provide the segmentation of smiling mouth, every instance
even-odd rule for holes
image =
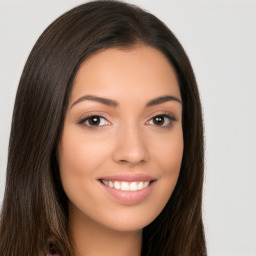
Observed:
[[[153,181],[134,181],[130,182],[122,181],[112,181],[100,179],[100,182],[106,186],[107,186],[114,189],[118,190],[127,191],[139,191],[144,189],[148,187]]]

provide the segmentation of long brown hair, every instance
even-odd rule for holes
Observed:
[[[177,256],[197,256],[206,254],[206,250],[201,208],[204,160],[203,126],[200,100],[196,82],[190,62],[184,50],[174,35],[161,21],[151,14],[135,6],[123,2],[113,1],[96,1],[81,5],[67,12],[57,19],[45,30],[36,43],[30,54],[21,77],[15,101],[10,139],[5,192],[1,215],[0,230],[0,255],[16,256],[39,255],[46,255],[51,244],[61,256],[71,256],[73,252],[71,240],[68,229],[68,200],[63,190],[59,176],[58,163],[56,156],[56,149],[60,139],[65,115],[74,78],[82,62],[89,56],[100,50],[112,47],[130,48],[138,44],[143,44],[154,47],[159,50],[167,57],[177,73],[183,105],[183,124],[184,150],[182,164],[178,181],[174,191],[163,211],[150,225],[144,228],[143,235],[142,255]]]

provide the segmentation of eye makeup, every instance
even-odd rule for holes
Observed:
[[[92,113],[78,120],[77,123],[78,125],[82,125],[87,128],[90,129],[98,129],[107,126],[111,125],[111,122],[108,121],[106,117],[105,117],[101,114]],[[166,111],[166,112],[161,113],[153,115],[149,120],[145,122],[146,125],[155,126],[161,128],[171,128],[173,125],[175,121],[177,121],[176,117],[171,113]]]

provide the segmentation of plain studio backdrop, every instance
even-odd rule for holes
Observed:
[[[182,43],[189,56],[196,75],[202,100],[205,124],[206,156],[206,164],[203,211],[208,251],[209,256],[256,256],[256,166],[255,162],[256,156],[256,83],[255,75],[256,71],[256,1],[249,0],[133,0],[128,2],[136,4],[154,14],[166,23]],[[0,0],[0,205],[3,199],[9,135],[11,124],[12,113],[18,82],[27,57],[38,37],[49,24],[60,15],[71,8],[85,2],[80,0]]]

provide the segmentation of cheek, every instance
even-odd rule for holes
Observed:
[[[159,182],[156,183],[156,190],[157,192],[153,201],[155,201],[155,208],[154,206],[155,215],[156,217],[160,213],[165,206],[171,196],[173,191],[175,187],[179,176],[183,154],[183,135],[181,127],[174,133],[170,134],[170,136],[166,136],[162,139],[154,140],[154,144],[151,145],[152,150],[151,151],[152,161],[157,169],[159,170],[160,176]]]
[[[171,132],[169,136],[166,136],[162,138],[154,139],[153,142],[154,144],[151,145],[152,151],[153,162],[157,163],[160,167],[162,170],[162,175],[166,177],[167,176],[174,176],[178,175],[180,170],[182,159],[184,146],[183,145],[183,134],[182,129],[181,127],[177,127],[177,128],[172,134]]]
[[[87,190],[89,185],[95,182],[95,176],[97,173],[97,171],[104,162],[109,158],[108,153],[109,152],[103,144],[101,140],[96,140],[91,136],[84,136],[83,131],[75,130],[72,126],[68,126],[64,129],[61,141],[59,147],[59,163],[60,175],[63,187],[68,197],[81,191]]]
[[[72,127],[64,130],[61,142],[59,148],[59,161],[60,169],[61,173],[70,172],[70,175],[82,175],[89,174],[97,169],[104,159],[107,158],[107,154],[108,150],[106,150],[106,145],[102,143],[102,139],[96,140],[91,136],[84,136],[82,131],[73,131]],[[96,158],[99,161],[95,161]]]
[[[163,168],[163,174],[169,176],[173,176],[179,175],[182,160],[183,152],[183,139],[181,135],[180,138],[176,138],[172,141],[171,145],[166,145],[166,146],[165,150],[163,147],[163,150],[161,154],[161,160]]]

